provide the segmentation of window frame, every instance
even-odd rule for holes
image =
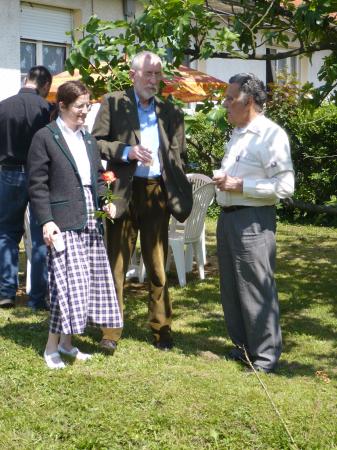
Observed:
[[[62,48],[65,48],[65,61],[69,55],[70,50],[71,46],[69,44],[63,43],[50,42],[46,41],[21,38],[20,41],[20,61],[21,63],[21,44],[27,43],[35,45],[36,51],[35,53],[36,57],[35,65],[45,65],[43,61],[43,46],[45,45]],[[21,70],[21,65],[20,63],[21,80],[22,82],[28,73]],[[61,70],[61,72],[65,69],[63,65],[63,70]],[[60,72],[56,72],[55,74]]]
[[[298,56],[293,56],[279,60],[271,60],[267,61],[267,74],[268,72],[268,63],[270,64],[269,68],[270,76],[272,76],[272,81],[274,84],[277,80],[278,73],[286,71],[287,75],[294,76],[299,80],[301,79],[301,72],[300,74],[301,66]],[[270,47],[266,49],[268,54],[274,54],[283,53],[285,49]],[[281,61],[283,68],[278,66]],[[268,79],[267,82],[271,82]]]

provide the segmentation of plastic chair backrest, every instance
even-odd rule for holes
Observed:
[[[208,184],[212,182],[212,179],[206,175],[198,173],[188,173],[190,174],[186,174],[186,176],[192,185],[192,188],[193,192],[200,187],[206,184]]]
[[[215,192],[215,188],[213,182],[204,184],[198,188],[193,192],[193,205],[191,213],[185,223],[184,239],[185,243],[195,242],[200,238],[204,225],[205,218],[207,211],[208,207],[213,199]]]
[[[192,185],[192,191],[193,193],[202,186],[212,183],[212,179],[209,177],[203,174],[197,173],[189,173],[185,175],[189,181]],[[186,221],[182,223],[178,222],[175,218],[171,217],[170,228],[170,233],[174,233],[176,229],[181,229],[185,227],[186,225]],[[212,203],[213,199],[212,199],[210,204]]]

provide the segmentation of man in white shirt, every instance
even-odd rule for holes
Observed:
[[[217,227],[217,247],[219,263],[221,298],[229,335],[235,346],[228,355],[229,359],[246,362],[246,352],[255,369],[268,373],[275,369],[282,350],[282,341],[279,320],[279,307],[274,275],[276,250],[275,239],[276,223],[275,204],[282,198],[290,197],[294,191],[294,174],[288,138],[284,130],[263,115],[263,107],[266,100],[265,86],[254,74],[241,73],[230,78],[224,104],[228,113],[228,121],[235,126],[219,171],[215,171],[214,181],[217,189],[217,201],[222,208]]]

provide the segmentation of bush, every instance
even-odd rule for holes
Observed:
[[[273,95],[271,100],[268,104],[266,115],[276,122],[286,130],[290,140],[292,155],[296,176],[296,186],[294,198],[303,202],[319,205],[336,205],[337,152],[336,146],[337,138],[337,106],[332,104],[325,104],[315,109],[309,107],[303,99],[303,92],[294,86],[279,86],[273,90]],[[336,218],[328,215],[298,210],[280,210],[280,216],[299,222],[328,225],[337,225]]]
[[[199,172],[212,177],[212,170],[220,167],[221,161],[224,154],[224,145],[226,140],[229,140],[230,131],[230,127],[224,117],[224,109],[216,109],[210,113],[206,114],[199,112],[192,116],[186,116],[185,120],[186,124],[187,147],[188,151],[189,169],[192,172]]]

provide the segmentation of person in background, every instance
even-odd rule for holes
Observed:
[[[34,66],[29,71],[25,80],[24,87],[20,89],[19,93],[0,102],[0,244],[0,307],[14,307],[16,294],[18,286],[18,267],[19,245],[24,232],[24,217],[28,202],[28,194],[26,168],[27,154],[33,137],[36,132],[50,122],[50,107],[45,98],[48,94],[53,79],[50,73],[44,66]],[[30,231],[32,239],[32,252],[30,289],[28,305],[34,310],[48,308],[45,302],[47,291],[46,245],[44,245],[41,228],[37,224],[34,216],[30,210]]]
[[[123,309],[123,287],[131,256],[133,253],[139,231],[141,250],[149,283],[149,324],[153,335],[155,347],[161,350],[169,350],[174,346],[171,331],[172,307],[169,295],[165,267],[168,249],[168,228],[170,213],[182,222],[189,216],[192,206],[192,188],[184,173],[184,161],[186,155],[183,113],[169,101],[163,101],[156,97],[162,77],[162,61],[156,54],[145,51],[136,55],[131,62],[130,77],[134,87],[122,92],[113,92],[104,97],[93,128],[93,134],[97,139],[102,158],[107,161],[107,168],[113,170],[119,178],[113,187],[116,195],[117,214],[113,224],[107,223],[107,238],[108,252],[116,287],[117,295],[121,310]],[[122,333],[121,329],[110,333],[104,330],[101,346],[113,352]]]
[[[222,207],[217,226],[217,248],[219,264],[221,299],[229,335],[235,346],[228,355],[230,359],[247,362],[246,354],[256,370],[270,372],[274,370],[281,354],[282,344],[279,316],[278,296],[274,278],[276,247],[275,239],[276,223],[275,205],[280,199],[291,196],[294,191],[294,174],[288,138],[284,130],[263,115],[263,109],[266,99],[266,93],[263,83],[253,74],[240,73],[230,78],[224,105],[228,113],[228,121],[235,126],[221,165],[221,169],[216,171],[213,179],[217,189],[217,202]]]
[[[111,272],[103,241],[100,224],[94,215],[99,206],[99,201],[104,202],[105,187],[101,177],[103,172],[96,141],[83,127],[89,106],[89,92],[80,81],[70,81],[61,85],[57,92],[58,118],[42,129],[34,136],[28,157],[29,193],[33,210],[43,231],[44,240],[48,247],[48,268],[51,316],[48,339],[43,358],[50,369],[65,368],[61,355],[81,360],[87,360],[90,356],[72,345],[72,335],[83,333],[87,324],[92,324],[107,328],[122,327],[122,322]],[[114,217],[117,208],[110,202],[104,208],[110,217]]]

